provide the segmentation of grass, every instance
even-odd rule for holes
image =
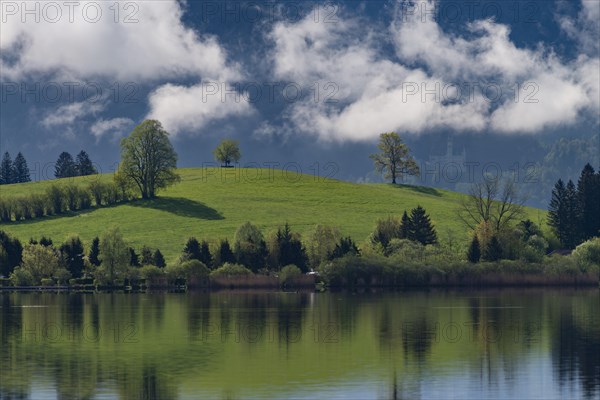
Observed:
[[[132,246],[139,248],[143,245],[160,248],[168,262],[178,257],[187,239],[192,236],[214,242],[222,238],[232,239],[238,226],[247,221],[254,223],[266,234],[288,221],[293,230],[305,235],[317,224],[337,226],[344,235],[348,235],[358,242],[365,240],[372,230],[377,219],[392,214],[400,216],[403,211],[421,205],[426,209],[436,227],[440,240],[444,241],[450,237],[459,242],[468,241],[468,230],[455,215],[462,194],[431,188],[386,184],[357,184],[279,170],[251,169],[194,168],[178,170],[182,179],[180,183],[160,193],[159,198],[149,201],[136,201],[126,204],[89,210],[33,220],[0,224],[0,228],[24,241],[44,235],[50,237],[56,242],[62,242],[68,234],[76,233],[89,245],[94,236],[100,236],[111,225],[119,225],[126,239]],[[0,196],[17,196],[44,191],[47,186],[58,181],[43,181],[21,184],[0,186]],[[94,179],[110,181],[113,175],[106,174],[99,177],[82,177],[59,180],[85,185]],[[545,218],[546,211],[528,208],[526,216],[536,222]]]

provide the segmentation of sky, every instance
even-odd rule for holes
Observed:
[[[159,119],[170,134],[182,167],[198,167],[215,162],[210,152],[222,138],[239,139],[242,151],[241,165],[269,165],[353,181],[379,180],[367,155],[375,152],[379,133],[397,131],[410,146],[419,160],[445,152],[448,134],[455,139],[455,149],[465,148],[468,156],[506,165],[537,160],[544,155],[540,143],[562,137],[589,137],[598,132],[600,111],[599,0],[489,1],[299,1],[272,2],[260,1],[16,1],[0,0],[0,152],[24,153],[37,180],[52,177],[52,164],[63,150],[75,154],[84,148],[104,173],[112,170],[119,159],[119,140],[146,118]]]

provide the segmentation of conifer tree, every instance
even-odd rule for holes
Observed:
[[[14,173],[14,183],[22,183],[31,181],[29,169],[25,158],[21,152],[19,152],[16,157],[13,164],[14,165],[13,169]]]
[[[467,254],[467,258],[469,262],[474,263],[478,263],[480,260],[481,256],[481,252],[480,245],[477,235],[474,235],[469,247]]]
[[[420,206],[418,206],[411,211],[410,222],[410,228],[408,234],[408,239],[419,242],[424,245],[431,244],[435,244],[437,241],[437,235],[428,215],[426,213],[425,209]]]

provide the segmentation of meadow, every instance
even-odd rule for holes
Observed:
[[[178,170],[181,182],[159,193],[159,197],[153,200],[136,200],[132,202],[18,222],[2,223],[0,228],[24,241],[43,236],[51,237],[56,243],[61,242],[70,234],[78,234],[87,246],[95,236],[100,236],[109,226],[118,225],[129,244],[137,249],[145,245],[160,249],[169,263],[179,256],[186,240],[191,236],[214,243],[223,238],[233,239],[236,229],[247,220],[258,226],[266,236],[288,221],[294,231],[306,236],[317,224],[337,226],[343,235],[351,236],[357,243],[364,241],[372,231],[378,218],[401,214],[420,204],[426,209],[435,225],[440,241],[451,241],[467,244],[470,232],[455,214],[463,194],[425,187],[385,184],[357,184],[284,170],[243,168],[192,168]],[[71,182],[85,186],[97,178],[107,182],[112,181],[112,174],[101,175],[0,186],[0,195],[5,198],[43,192],[50,184]],[[527,207],[526,217],[544,226],[546,211]]]

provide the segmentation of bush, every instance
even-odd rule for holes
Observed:
[[[301,271],[297,266],[293,265],[287,265],[282,268],[279,275],[280,282],[285,285],[285,284],[289,284],[291,282],[296,278],[303,275]]]
[[[210,276],[223,276],[228,277],[253,275],[252,271],[239,264],[225,263],[220,267],[210,273]]]
[[[404,260],[409,260],[414,261],[423,259],[424,253],[424,247],[422,244],[406,239],[399,239],[395,238],[391,239],[386,249],[384,249],[384,255],[389,257],[394,256]]]
[[[175,280],[178,279],[185,279],[189,281],[190,278],[196,278],[200,279],[208,277],[210,273],[210,271],[206,265],[198,260],[189,260],[177,265],[169,266],[167,269],[167,273],[171,279]]]
[[[158,267],[151,265],[145,265],[139,269],[140,276],[144,278],[144,279],[151,280],[157,278],[163,277],[166,275],[165,274],[164,270]]]
[[[83,210],[91,208],[92,204],[92,198],[91,193],[87,190],[80,187],[78,187],[77,190],[77,200],[79,209]]]
[[[12,220],[12,216],[13,200],[10,198],[1,198],[0,196],[0,221],[5,222],[9,222]]]
[[[41,285],[43,286],[50,287],[55,285],[55,283],[53,279],[49,278],[43,278],[41,281]]]
[[[34,278],[31,273],[27,270],[20,267],[16,267],[10,276],[10,280],[13,286],[31,286],[35,284]]]
[[[49,187],[46,190],[47,206],[47,210],[51,210],[52,214],[59,214],[65,211],[65,205],[63,199],[63,192],[57,184],[54,184]]]
[[[371,240],[373,244],[380,244],[385,248],[387,247],[391,240],[395,238],[399,240],[402,236],[401,229],[401,220],[396,217],[392,216],[388,216],[387,218],[377,220],[375,229],[371,236]]]
[[[62,188],[63,197],[65,205],[65,207],[72,211],[76,211],[78,208],[78,197],[79,191],[77,186],[73,183],[69,183]]]
[[[88,190],[92,197],[97,207],[99,207],[105,204],[106,192],[106,186],[104,183],[97,180],[91,181],[88,187]]]
[[[29,196],[29,202],[31,206],[31,210],[33,218],[40,218],[44,216],[45,210],[45,205],[46,201],[44,197],[44,196],[37,194],[33,194]]]
[[[572,256],[583,270],[596,269],[600,268],[600,238],[596,237],[589,240],[581,244],[573,251]]]

